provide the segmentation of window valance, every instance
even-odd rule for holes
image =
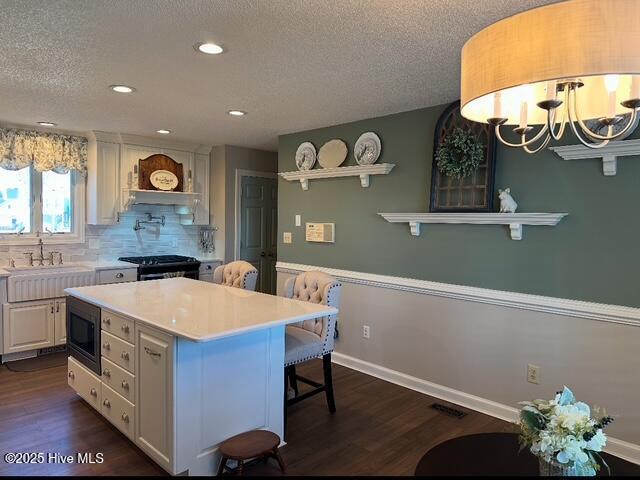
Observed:
[[[73,170],[85,175],[87,168],[87,139],[83,137],[27,130],[7,129],[0,129],[0,167],[10,170],[18,170],[32,165],[38,172],[49,171],[54,171],[58,173],[64,173]]]

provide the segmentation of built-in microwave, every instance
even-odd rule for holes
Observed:
[[[101,309],[93,305],[73,297],[67,297],[67,317],[66,321],[67,329],[67,343],[69,351],[72,356],[97,374],[101,376],[101,347],[100,343],[101,319]]]

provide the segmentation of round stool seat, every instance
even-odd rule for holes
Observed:
[[[263,430],[255,430],[253,431],[245,432],[225,440],[219,447],[221,454],[225,457],[235,460],[244,460],[264,455],[266,453],[271,452],[278,447],[280,443],[280,439],[278,435],[272,432]]]

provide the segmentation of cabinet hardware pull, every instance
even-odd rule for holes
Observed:
[[[128,390],[129,388],[129,384],[124,379],[121,384],[122,388]]]
[[[97,397],[97,392],[95,388],[91,388],[90,393],[92,396]]]
[[[110,378],[111,374],[109,369],[104,369],[103,371],[103,375]]]
[[[75,375],[73,371],[69,371],[68,373],[68,377],[72,379],[76,378],[75,377]]]
[[[123,325],[122,324],[121,329],[124,333],[129,333],[130,329],[129,330],[129,326],[125,325]]]
[[[103,348],[106,350],[110,350],[110,344],[108,343],[103,343]]]
[[[127,414],[125,413],[123,413],[121,417],[122,419],[125,423],[129,423],[129,418]]]
[[[60,303],[58,302],[56,302],[56,312],[59,313],[60,311]]]
[[[103,321],[104,324],[109,325],[111,324],[111,322],[110,318],[105,318]]]
[[[121,358],[123,358],[125,360],[129,360],[129,353],[127,352],[122,352],[121,354]]]
[[[152,356],[161,357],[161,355],[160,353],[153,350],[148,347],[145,346],[144,348],[146,353]]]
[[[121,272],[120,272],[115,275],[116,276],[114,277],[119,279],[124,277],[124,274]]]
[[[54,305],[55,304],[51,303],[51,314],[55,313],[54,312]]]
[[[107,407],[108,408],[112,407],[111,406],[111,405],[108,399],[106,399],[103,401],[103,405]]]

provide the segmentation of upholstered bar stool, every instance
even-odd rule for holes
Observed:
[[[248,262],[239,260],[241,261],[234,261],[227,264],[218,266],[214,271],[213,278],[213,283],[239,288],[252,291],[255,291],[258,272],[256,268]]]
[[[333,388],[331,364],[331,353],[334,347],[334,339],[336,330],[337,314],[318,319],[310,320],[287,326],[285,338],[285,421],[286,419],[286,406],[296,403],[318,393],[325,392],[329,410],[332,414],[336,411]],[[325,305],[338,308],[341,294],[341,283],[326,273],[310,270],[286,281],[283,294],[289,298]],[[324,383],[322,384],[296,374],[295,365],[315,358],[323,358]],[[297,385],[298,381],[311,385],[314,389],[299,395]],[[288,383],[292,387],[295,393],[295,397],[288,399]]]

